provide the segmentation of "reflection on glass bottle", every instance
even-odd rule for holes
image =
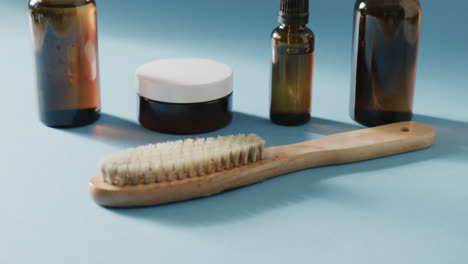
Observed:
[[[281,125],[298,125],[306,123],[310,118],[313,67],[314,51],[314,35],[312,31],[306,27],[308,20],[308,0],[282,0],[281,3],[279,22],[282,24],[274,30],[272,34],[272,67],[271,98],[270,119],[274,122]]]
[[[367,126],[373,126],[402,121],[407,121],[412,119],[413,102],[420,23],[421,11],[418,0],[357,0],[355,7],[353,50],[353,68],[351,102],[351,116],[358,122]]]
[[[96,15],[96,6],[93,0],[30,0],[29,5],[29,11],[36,68],[37,87],[41,121],[48,126],[57,127],[69,127],[85,125],[96,121],[99,117],[100,106],[99,91]]]

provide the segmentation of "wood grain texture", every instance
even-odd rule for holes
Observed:
[[[265,148],[265,158],[261,161],[244,166],[211,174],[205,176],[167,182],[130,186],[116,186],[104,182],[100,174],[93,177],[89,183],[89,190],[92,197],[98,204],[108,207],[129,207],[150,206],[202,197],[210,196],[226,190],[260,182],[270,178],[292,172],[315,167],[350,163],[389,156],[428,148],[433,144],[435,137],[434,129],[426,125],[415,122],[402,122],[393,124],[332,135],[301,143],[282,146]]]

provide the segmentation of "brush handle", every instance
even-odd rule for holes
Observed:
[[[392,124],[342,133],[328,136],[305,142],[289,145],[274,147],[268,149],[268,156],[274,156],[274,159],[288,159],[287,171],[290,172],[315,167],[350,163],[379,158],[413,151],[428,148],[433,144],[435,137],[434,129],[422,123],[412,122],[401,122]]]
[[[150,206],[208,196],[230,189],[252,184],[277,176],[309,168],[324,166],[350,163],[394,155],[427,148],[433,144],[435,137],[435,132],[431,127],[417,122],[402,122],[393,124],[336,134],[309,141],[296,144],[266,148],[264,160],[241,167],[223,171],[204,176],[169,182],[130,186],[115,186],[104,182],[101,175],[97,175],[90,180],[89,187],[90,193],[98,204],[110,207],[123,207]]]

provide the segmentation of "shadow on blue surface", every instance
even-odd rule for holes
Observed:
[[[232,123],[222,129],[208,133],[193,135],[173,135],[155,132],[145,129],[137,122],[120,118],[109,114],[102,114],[101,118],[95,123],[91,125],[83,127],[64,130],[65,131],[93,139],[115,146],[124,148],[164,141],[192,137],[204,137],[244,133],[255,133],[262,136],[266,141],[268,146],[290,144],[312,139],[320,136],[348,131],[360,128],[355,125],[335,122],[323,119],[314,118],[306,125],[294,127],[284,127],[275,125],[266,119],[242,113],[235,112]]]
[[[437,134],[434,146],[429,149],[386,158],[346,165],[317,168],[272,179],[262,183],[225,192],[221,195],[216,195],[208,199],[201,199],[149,208],[121,209],[111,209],[115,213],[126,217],[139,218],[159,224],[186,226],[219,224],[257,215],[273,209],[289,206],[312,199],[327,199],[342,203],[353,203],[359,206],[373,201],[371,197],[366,197],[362,194],[338,187],[333,187],[319,183],[328,179],[358,173],[369,172],[411,164],[428,160],[443,159],[450,155],[452,159],[459,157],[461,162],[466,162],[468,158],[468,123],[416,115],[414,120],[425,123],[435,128]],[[359,129],[359,126],[325,119],[313,118],[310,123],[300,127],[284,127],[276,126],[266,119],[241,113],[235,113],[233,123],[227,127],[216,132],[206,134],[202,136],[237,133],[256,133],[265,138],[269,146],[294,143],[315,138],[320,136]],[[169,139],[174,136],[151,132],[142,128],[136,123],[108,115],[104,115],[100,122],[92,126],[72,131],[85,136],[96,137],[95,131],[96,127],[103,126],[113,127],[109,131],[98,135],[97,139],[102,140],[106,139],[109,143],[122,145],[151,143],[156,139]]]
[[[413,119],[415,121],[427,124],[434,128],[436,133],[436,140],[430,152],[425,154],[428,158],[439,159],[437,158],[443,159],[449,156],[453,160],[458,160],[464,162],[468,162],[468,122],[457,121],[453,120],[444,119],[421,115],[415,115]]]
[[[140,145],[175,139],[178,137],[176,136],[158,133],[153,132],[145,129],[136,122],[104,113],[96,123],[88,126],[64,130],[65,131],[81,136],[90,138],[117,147],[128,148]]]

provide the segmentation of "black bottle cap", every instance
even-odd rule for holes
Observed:
[[[279,13],[278,22],[283,24],[298,25],[304,25],[308,23],[309,13],[309,0],[280,0],[280,9]]]

